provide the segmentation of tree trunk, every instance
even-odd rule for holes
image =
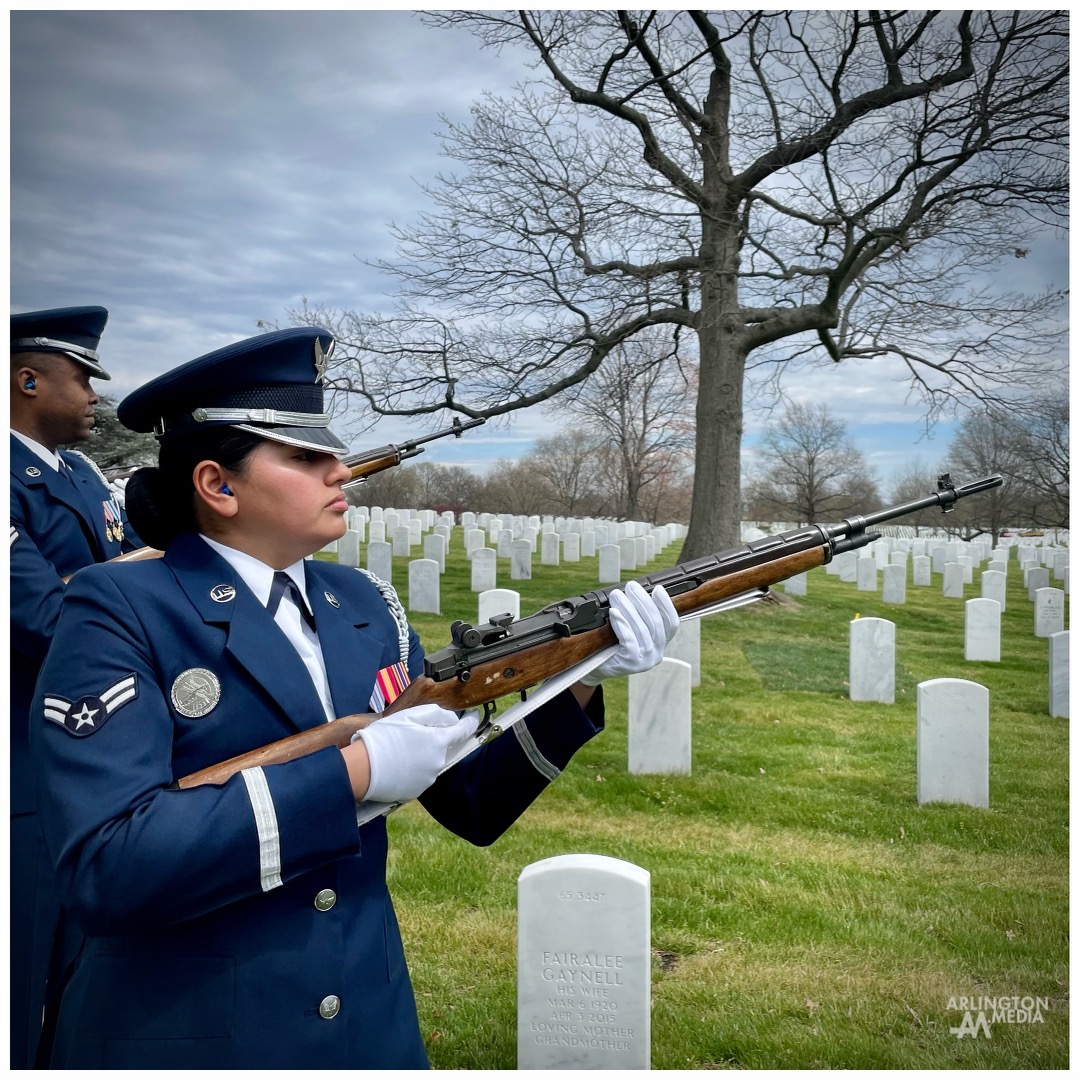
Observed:
[[[682,560],[701,557],[737,546],[740,542],[741,500],[740,465],[745,357],[741,344],[736,335],[718,333],[703,327],[700,334],[701,376],[696,412],[696,449],[691,524],[681,555]]]
[[[715,133],[711,141],[705,138],[703,158],[706,203],[702,212],[702,263],[700,313],[698,329],[700,372],[696,419],[696,448],[691,525],[682,550],[682,559],[698,558],[737,546],[740,540],[741,505],[741,448],[745,366],[748,344],[739,298],[739,195],[732,191],[724,176],[725,140]],[[720,93],[710,103],[717,113],[723,111]]]

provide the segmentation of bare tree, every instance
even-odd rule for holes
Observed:
[[[537,457],[533,454],[516,461],[504,460],[497,462],[484,479],[476,492],[474,506],[498,507],[498,512],[507,512],[515,515],[530,516],[551,512],[553,494],[547,479],[537,471]]]
[[[889,504],[897,504],[919,500],[937,491],[937,483],[944,470],[926,467],[916,462],[910,464],[894,477],[890,491]],[[908,515],[896,524],[914,526],[917,536],[921,527],[936,530],[944,529],[948,523],[943,520],[943,513],[940,507],[930,507]],[[961,478],[965,480],[975,480],[975,476]]]
[[[948,459],[951,473],[957,477],[979,478],[996,473],[1003,475],[1003,484],[975,498],[959,502],[947,521],[954,528],[962,528],[969,537],[985,532],[990,534],[995,544],[1007,526],[1022,523],[1026,516],[1023,484],[1018,480],[1023,461],[1020,444],[1012,427],[989,412],[972,415],[965,419],[951,444]]]
[[[748,366],[781,371],[806,363],[872,359],[906,376],[932,416],[970,400],[993,401],[1042,378],[1061,330],[1061,293],[1023,279],[992,288],[988,271],[1029,254],[1031,231],[1063,225],[1067,192],[1068,14],[1060,11],[600,11],[436,12],[432,23],[469,28],[488,47],[526,45],[543,77],[510,98],[478,101],[469,126],[446,124],[446,154],[461,167],[428,189],[435,209],[396,231],[400,258],[384,267],[402,281],[401,309],[390,315],[343,314],[334,322],[344,347],[332,381],[366,396],[375,412],[496,415],[543,402],[595,375],[619,346],[660,323],[695,338],[699,368],[693,513],[684,552],[697,556],[738,541],[744,381]]]
[[[612,512],[626,520],[643,516],[645,503],[658,501],[651,489],[667,482],[686,465],[685,454],[694,447],[693,406],[697,383],[697,365],[679,356],[679,336],[652,326],[615,347],[592,378],[555,399],[558,412],[575,418],[578,425],[595,433],[596,449],[602,441],[610,452],[602,456],[607,491],[620,493]]]
[[[568,515],[580,514],[585,503],[591,496],[597,482],[597,463],[598,441],[596,435],[584,432],[576,425],[566,425],[556,434],[538,441],[533,452],[528,457],[531,469],[542,481],[555,512]]]
[[[858,507],[864,511],[876,509],[880,504],[874,475],[847,434],[846,425],[823,404],[807,405],[796,402],[788,405],[782,415],[766,427],[763,443],[765,453],[753,491],[753,500],[760,516],[802,524],[835,519]]]
[[[1017,458],[1015,478],[1020,488],[1019,499],[1030,515],[1028,521],[1036,527],[1069,528],[1069,411],[1067,387],[1062,386],[1057,393],[1044,396],[1022,408],[996,417],[997,422],[1011,432],[1016,441]]]

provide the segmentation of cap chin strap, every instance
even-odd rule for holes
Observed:
[[[10,343],[12,347],[32,348],[37,347],[54,348],[97,363],[99,362],[99,354],[95,350],[87,348],[68,342],[40,336],[39,337],[29,338],[12,339]]]

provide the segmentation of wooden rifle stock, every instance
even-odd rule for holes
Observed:
[[[436,704],[453,711],[465,711],[533,686],[568,669],[614,643],[618,640],[607,622],[601,627],[522,648],[514,654],[472,666],[467,682],[457,678],[436,681],[422,674],[382,713],[349,715],[304,731],[181,778],[177,784],[181,788],[223,783],[241,770],[262,765],[280,764],[330,746],[345,748],[357,732],[387,714],[421,704]],[[828,550],[823,544],[752,567],[703,581],[698,587],[672,595],[672,602],[678,614],[689,614],[738,595],[760,589],[823,564]]]

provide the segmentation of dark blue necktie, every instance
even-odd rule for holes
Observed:
[[[271,617],[275,616],[283,595],[293,602],[299,611],[302,619],[313,632],[316,630],[314,618],[308,609],[299,590],[289,575],[282,571],[275,571],[272,586],[267,605],[267,610]]]

